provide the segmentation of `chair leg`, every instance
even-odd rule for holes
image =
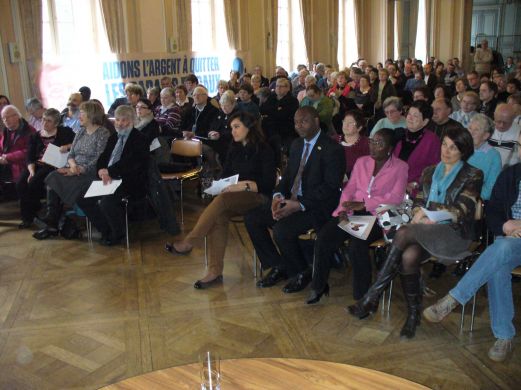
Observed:
[[[389,285],[388,289],[384,290],[382,294],[381,301],[381,308],[382,312],[386,312],[389,313],[390,311],[390,306],[392,297],[393,285],[393,281],[391,281]]]
[[[205,262],[205,266],[208,267],[208,240],[206,235],[204,238],[204,248]]]
[[[473,297],[473,302],[472,306],[471,319],[470,332],[472,332],[473,331],[475,315],[475,310],[476,304],[477,292]]]
[[[87,238],[89,243],[92,243],[92,225],[90,221],[87,217],[85,217],[86,225]]]
[[[126,243],[127,249],[128,251],[130,247],[129,242],[129,230],[128,213],[128,202],[125,202],[125,214],[126,232]]]
[[[460,333],[463,332],[464,324],[465,308],[465,304],[462,304],[461,316],[460,323]]]
[[[183,196],[183,181],[181,181],[180,197],[181,209],[181,225],[184,225],[184,213]]]
[[[390,312],[391,298],[392,298],[393,284],[393,282],[395,281],[391,280],[388,291],[387,307],[387,311],[388,313]]]

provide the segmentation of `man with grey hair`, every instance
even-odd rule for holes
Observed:
[[[495,130],[493,134],[487,142],[501,154],[502,166],[504,168],[508,166],[515,165],[521,161],[518,153],[517,152],[518,148],[517,144],[521,128],[514,122],[515,112],[512,106],[503,103],[498,105],[497,106],[494,115]]]
[[[309,71],[307,69],[303,69],[299,71],[298,75],[292,82],[293,89],[292,93],[294,97],[297,97],[300,91],[304,90],[306,89],[305,82],[306,77],[309,75]]]
[[[46,110],[40,100],[34,97],[27,100],[25,104],[26,111],[30,115],[28,121],[30,125],[34,127],[36,131],[40,132],[43,128],[43,114]]]
[[[116,133],[110,137],[104,151],[99,158],[97,164],[97,176],[102,180],[104,185],[110,184],[112,180],[121,179],[122,183],[113,194],[100,197],[83,198],[78,201],[78,205],[101,234],[102,236],[100,243],[107,246],[118,244],[125,235],[125,216],[122,203],[123,197],[129,197],[133,199],[142,199],[146,195],[147,169],[149,158],[149,145],[144,135],[138,130],[134,128],[135,110],[130,106],[124,105],[118,107],[115,111],[115,125]]]
[[[0,115],[5,127],[0,134],[0,186],[6,182],[17,182],[21,174],[25,168],[26,158],[29,140],[31,136],[36,131],[22,116],[20,111],[15,105],[7,105],[2,110]]]
[[[326,67],[324,63],[318,63],[315,68],[315,77],[317,80],[317,84],[319,83],[322,78],[324,78]]]

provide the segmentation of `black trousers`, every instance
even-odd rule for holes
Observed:
[[[312,228],[317,228],[317,223],[316,219],[310,212],[302,211],[296,212],[276,222],[272,217],[271,208],[272,199],[268,199],[266,203],[252,210],[244,216],[244,221],[248,232],[258,256],[264,269],[274,267],[278,267],[283,270],[291,277],[307,269],[308,265],[302,252],[298,237]],[[270,234],[269,228],[273,228],[273,240]]]
[[[53,167],[47,166],[36,165],[35,170],[35,174],[28,184],[27,180],[29,176],[29,171],[25,170],[21,175],[16,185],[16,187],[20,203],[21,219],[28,222],[32,221],[36,216],[41,207],[40,199],[46,195],[46,192],[44,180],[47,175],[55,169]]]
[[[123,195],[116,193],[114,194],[100,197],[82,198],[77,201],[78,205],[96,228],[101,233],[103,238],[115,240],[120,239],[125,233],[125,218],[124,207],[122,203]]]
[[[370,287],[372,275],[372,267],[369,255],[369,245],[374,241],[382,237],[382,231],[376,222],[371,231],[367,240],[362,240],[352,236],[337,226],[339,222],[338,217],[334,217],[319,230],[315,244],[315,257],[313,267],[312,287],[315,291],[322,292],[327,283],[331,266],[331,260],[334,253],[344,242],[349,238],[348,253],[352,267],[353,283],[353,296],[355,300],[361,299]]]

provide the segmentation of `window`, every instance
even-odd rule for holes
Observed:
[[[192,27],[192,51],[198,51],[226,50],[229,48],[225,22],[223,0],[191,0]]]
[[[339,0],[339,14],[338,16],[339,20],[338,43],[338,58],[339,68],[350,67],[353,62],[357,61],[358,57],[358,53],[357,40],[355,26],[355,17],[354,0]]]
[[[417,33],[415,47],[415,58],[421,60],[425,63],[427,59],[427,53],[426,22],[426,7],[425,0],[419,0],[418,9],[418,16]]]
[[[297,67],[298,64],[308,64],[308,58],[303,37],[304,33],[301,15],[299,0],[278,0],[278,24],[277,43],[276,64],[283,67],[289,72]]]
[[[82,57],[92,56],[92,53],[110,53],[109,47],[101,14],[100,6],[97,0],[80,1],[62,0],[42,0],[42,28],[43,62],[47,63],[57,61],[66,62],[70,60],[76,60]]]

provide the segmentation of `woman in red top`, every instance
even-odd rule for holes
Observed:
[[[369,140],[367,136],[361,134],[362,130],[363,130],[365,121],[362,113],[355,110],[347,111],[342,122],[342,129],[343,135],[338,135],[338,141],[344,148],[346,163],[346,176],[349,177],[356,161],[359,157],[364,156],[369,154]]]

